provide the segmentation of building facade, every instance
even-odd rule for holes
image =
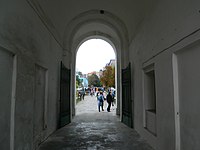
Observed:
[[[106,66],[110,66],[115,67],[115,63],[116,63],[115,59],[111,59],[109,63],[106,64]]]

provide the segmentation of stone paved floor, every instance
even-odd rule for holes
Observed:
[[[119,118],[115,114],[116,110],[115,106],[111,108],[111,112],[104,111],[98,112],[97,106],[97,102],[95,97],[86,96],[84,100],[78,103],[76,108],[77,112],[76,115],[70,124],[60,129],[53,134],[42,144],[40,146],[39,150],[154,150],[143,140],[142,140],[136,131],[128,127],[119,121]],[[104,110],[106,110],[106,102],[104,102]]]

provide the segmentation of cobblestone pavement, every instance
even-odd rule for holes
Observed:
[[[84,114],[84,113],[88,114],[90,113],[94,114],[94,113],[98,112],[97,99],[95,96],[91,97],[92,96],[85,96],[85,99],[79,102],[77,106],[76,104],[76,115]],[[112,106],[111,107],[111,112],[108,112],[111,114],[117,116],[115,115],[116,113],[116,105]],[[109,113],[106,111],[107,107],[107,103],[108,102],[104,101],[104,111],[101,111],[101,113]]]
[[[98,112],[97,106],[97,102],[96,97],[85,96],[85,99],[78,103],[76,107],[77,112],[71,123],[60,129],[50,136],[45,142],[41,144],[39,150],[153,150],[144,140],[140,138],[140,137],[136,131],[128,127],[119,121],[119,117],[115,115],[116,113],[116,107],[111,107],[111,113],[106,111],[107,104],[105,100],[104,105],[104,111]]]

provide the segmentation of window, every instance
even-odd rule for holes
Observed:
[[[156,135],[156,92],[155,75],[154,64],[153,64],[144,68],[144,90],[144,118],[145,124],[144,122],[144,127],[153,134]]]

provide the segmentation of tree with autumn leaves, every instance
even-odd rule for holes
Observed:
[[[115,68],[111,66],[106,66],[104,71],[103,72],[102,76],[101,76],[100,80],[103,85],[103,86],[108,87],[115,87]]]

